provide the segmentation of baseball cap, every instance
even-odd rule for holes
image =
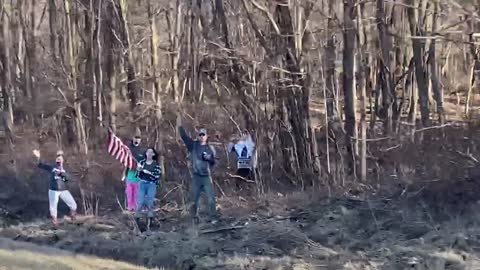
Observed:
[[[201,134],[207,135],[207,130],[204,128],[200,128],[198,132],[199,136]]]

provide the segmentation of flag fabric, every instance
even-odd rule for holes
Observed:
[[[123,165],[129,169],[135,169],[137,164],[137,160],[133,157],[132,153],[127,145],[124,144],[121,139],[116,136],[110,129],[108,132],[108,150],[109,154],[113,156],[116,160],[120,161]]]

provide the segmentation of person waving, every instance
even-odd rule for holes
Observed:
[[[53,224],[56,226],[58,225],[57,210],[59,199],[63,200],[70,209],[70,215],[73,221],[76,215],[77,205],[73,197],[69,191],[67,185],[69,178],[67,173],[64,168],[64,155],[63,151],[57,151],[56,157],[54,165],[43,163],[41,160],[41,154],[39,150],[33,150],[33,154],[37,160],[37,166],[42,169],[50,173],[49,189],[48,193],[49,201],[49,209]]]
[[[197,214],[199,200],[202,191],[204,191],[207,198],[209,221],[213,224],[217,224],[219,220],[217,211],[216,210],[216,201],[212,177],[211,176],[211,168],[216,164],[216,153],[213,147],[208,144],[208,137],[206,128],[199,128],[197,139],[195,140],[190,137],[182,126],[180,126],[179,131],[180,135],[186,146],[188,151],[192,170],[191,201],[190,213],[194,223],[199,223],[199,218]]]

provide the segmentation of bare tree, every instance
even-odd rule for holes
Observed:
[[[344,9],[343,34],[344,38],[343,59],[343,87],[345,102],[344,108],[345,116],[346,145],[347,149],[347,156],[349,172],[352,175],[355,171],[356,140],[355,140],[357,132],[356,121],[356,110],[355,101],[356,97],[355,90],[355,78],[354,73],[355,59],[354,55],[355,51],[356,29],[353,21],[355,18],[355,0],[343,0]]]
[[[431,41],[428,53],[428,61],[430,69],[429,76],[430,74],[431,85],[433,94],[436,104],[436,109],[439,123],[442,124],[445,122],[445,118],[443,104],[443,90],[440,85],[438,77],[438,70],[436,56],[436,36]],[[433,4],[434,11],[432,15],[432,33],[436,35],[438,20],[438,15],[439,5],[438,0],[436,0]]]
[[[407,10],[412,38],[412,44],[415,68],[415,73],[418,89],[422,126],[429,126],[430,124],[429,96],[428,85],[426,77],[426,70],[424,61],[425,57],[425,39],[422,38],[425,36],[425,31],[423,23],[424,21],[424,2],[420,0],[417,6],[415,0],[407,0],[406,4],[408,5]]]
[[[0,42],[0,68],[2,75],[2,80],[0,85],[2,90],[3,110],[4,112],[8,113],[10,122],[9,124],[12,125],[13,123],[13,95],[14,93],[12,83],[12,70],[11,55],[10,50],[12,45],[11,44],[12,41],[10,31],[10,17],[12,13],[8,6],[4,3],[0,7],[3,12],[0,13],[2,34],[2,38]]]
[[[389,135],[392,131],[392,125],[393,107],[395,96],[395,89],[392,72],[393,72],[392,59],[391,53],[393,48],[392,45],[392,38],[389,36],[386,22],[385,1],[377,0],[376,3],[376,18],[379,37],[379,44],[381,52],[381,57],[379,57],[379,76],[382,92],[382,117],[384,120],[384,132]]]
[[[86,132],[84,122],[82,109],[80,101],[79,90],[77,86],[78,76],[78,71],[76,62],[78,58],[76,45],[77,31],[77,26],[74,20],[72,20],[72,12],[73,14],[75,5],[72,5],[71,0],[64,1],[65,20],[66,24],[67,40],[66,45],[68,54],[69,72],[68,85],[73,94],[74,113],[73,117],[75,120],[78,149],[84,154],[88,154],[88,148]],[[87,163],[88,165],[88,158]]]

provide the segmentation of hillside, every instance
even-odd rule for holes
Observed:
[[[0,238],[0,269],[56,268],[61,269],[136,269],[130,264],[170,269],[251,269],[436,270],[479,269],[480,236],[477,208],[480,197],[480,46],[480,0],[370,0],[191,0],[13,0],[0,2]],[[155,217],[152,232],[139,233],[130,214],[125,214],[125,183],[121,181],[124,166],[106,150],[109,129],[127,145],[135,134],[142,138],[142,147],[153,147],[159,154],[159,166],[162,172],[154,202]],[[216,152],[211,181],[221,218],[217,227],[203,221],[196,227],[187,217],[193,184],[188,152],[177,131],[183,126],[193,138],[206,139]],[[49,224],[49,175],[39,170],[33,149],[45,163],[64,158],[65,164],[58,165],[62,177],[69,172],[68,188],[78,204],[79,219],[73,223],[64,218],[69,209],[61,202],[58,215],[64,223],[56,230]],[[247,133],[251,135],[255,144],[255,166],[249,179],[236,176],[237,155],[226,147]]]
[[[29,270],[56,269],[60,270],[64,269],[81,270],[115,269],[116,270],[147,270],[147,268],[135,266],[130,264],[117,262],[112,260],[102,259],[90,256],[85,256],[62,250],[43,246],[0,238],[0,269],[5,270],[18,270],[22,269]]]
[[[374,198],[349,197],[334,199],[324,199],[303,194],[270,196],[254,201],[247,202],[224,197],[219,203],[223,208],[224,225],[216,227],[206,224],[195,226],[182,218],[179,212],[159,209],[159,217],[152,232],[140,234],[135,232],[129,215],[112,215],[94,218],[83,218],[73,224],[66,222],[60,229],[55,230],[43,221],[28,222],[0,230],[0,236],[70,251],[80,254],[88,254],[153,267],[166,267],[170,269],[252,269],[340,269],[347,270],[370,269],[464,270],[480,268],[480,229],[480,217],[477,210],[479,201],[470,195],[478,192],[478,180],[462,182],[454,189],[439,183],[428,183],[424,187],[416,186],[402,193],[378,196]],[[0,253],[0,258],[12,256],[18,251],[10,251],[9,244],[23,250],[22,244],[5,243]],[[60,260],[65,265],[71,263],[82,264],[84,256],[80,256],[72,260]],[[43,263],[57,262],[58,258],[33,256]],[[36,248],[29,252],[48,252],[49,248]],[[6,262],[1,259],[0,266]]]

